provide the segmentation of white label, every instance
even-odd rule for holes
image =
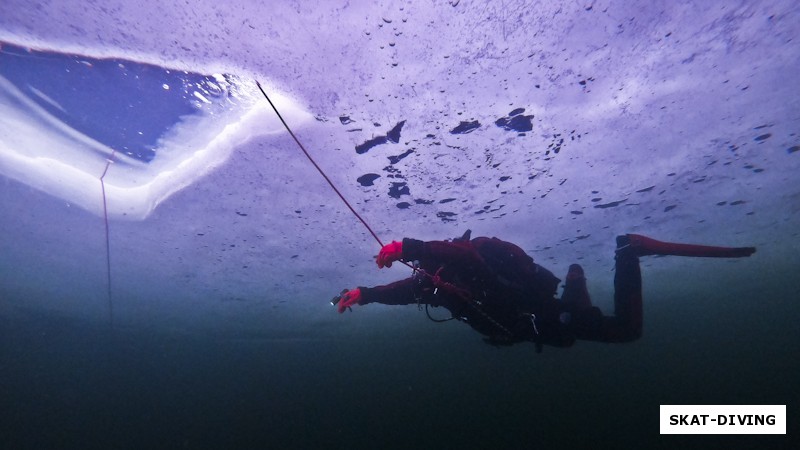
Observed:
[[[660,405],[660,434],[786,434],[786,405]]]

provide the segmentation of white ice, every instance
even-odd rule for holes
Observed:
[[[263,8],[250,1],[176,3],[156,1],[47,2],[6,0],[0,4],[0,40],[35,48],[147,62],[176,70],[236,74],[250,90],[258,78],[289,100],[279,108],[320,165],[385,241],[405,237],[444,239],[473,228],[473,235],[493,235],[518,243],[543,265],[562,275],[571,262],[583,263],[598,303],[608,312],[615,234],[635,231],[659,238],[724,245],[756,245],[759,253],[747,261],[663,260],[644,270],[649,286],[669,286],[676,276],[688,282],[729,280],[750,285],[752,264],[797,268],[800,152],[800,92],[799,9],[795,1],[553,2],[273,2]],[[112,292],[119,324],[310,333],[397,322],[373,317],[406,313],[386,308],[364,308],[344,322],[325,306],[327,299],[344,287],[377,284],[409,275],[401,269],[378,272],[372,259],[378,247],[310,165],[262,100],[219,121],[212,136],[180,136],[172,145],[191,148],[190,158],[159,167],[142,183],[131,182],[141,173],[134,164],[109,186],[115,217],[127,212],[139,221],[110,221]],[[0,102],[13,127],[2,129],[0,159],[3,169],[0,275],[6,313],[34,307],[105,320],[107,307],[104,230],[96,188],[87,188],[102,171],[103,158],[68,168],[42,149],[97,146],[67,132],[39,134],[41,115],[17,111],[7,115],[10,102]],[[518,107],[533,115],[533,129],[522,136],[493,124]],[[406,120],[399,143],[385,143],[359,156],[354,147]],[[468,134],[449,133],[461,122],[480,121],[480,127]],[[372,187],[362,187],[355,179],[368,172],[381,175]],[[387,196],[393,182],[405,182],[411,195]],[[388,157],[415,151],[391,166]]]

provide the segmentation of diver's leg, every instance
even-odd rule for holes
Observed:
[[[583,268],[577,264],[572,264],[569,268],[561,298],[561,306],[563,310],[562,322],[569,323],[571,331],[577,339],[586,340],[605,341],[604,318],[599,308],[593,307],[591,301],[586,284]]]
[[[749,256],[755,252],[755,247],[721,247],[665,242],[634,234],[628,234],[617,237],[617,242],[614,287],[615,285],[615,318],[604,318],[606,337],[611,341],[621,342],[635,340],[641,337],[643,328],[643,307],[642,284],[639,262],[639,256],[654,255],[669,255],[699,257],[723,257],[728,258]]]
[[[616,269],[614,280],[615,291],[614,298],[614,316],[604,316],[597,307],[590,307],[570,311],[572,315],[571,325],[576,339],[616,343],[633,341],[642,336],[642,284],[638,257],[636,253],[631,247],[627,236],[621,236],[617,238]],[[581,276],[580,281],[586,282]],[[570,304],[566,302],[565,307]]]
[[[616,259],[614,284],[615,290],[614,300],[615,316],[604,316],[594,307],[583,310],[573,322],[573,328],[578,339],[592,340],[606,342],[626,342],[633,341],[641,337],[643,328],[643,307],[642,284],[639,262],[639,257],[649,255],[669,255],[699,257],[748,257],[756,251],[754,247],[721,247],[665,242],[634,234],[628,234],[617,237]]]
[[[677,243],[660,241],[644,236],[635,234],[628,234],[617,238],[618,242],[618,252],[627,248],[631,248],[637,256],[656,255],[668,255],[698,257],[717,257],[722,258],[747,257],[753,254],[757,250],[753,247],[724,247],[690,244]],[[623,244],[620,248],[620,240],[623,240]]]
[[[564,309],[571,313],[588,308],[592,306],[590,297],[586,285],[586,281],[582,267],[577,264],[571,264],[565,281],[564,290],[561,299]]]
[[[614,282],[615,292],[614,296],[615,316],[607,319],[606,331],[611,341],[632,341],[641,337],[643,326],[643,303],[641,274],[638,256],[630,246],[630,237],[620,235],[617,239],[617,245]]]

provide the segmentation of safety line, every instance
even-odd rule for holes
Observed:
[[[109,224],[108,220],[106,195],[104,179],[113,160],[115,153],[113,149],[111,154],[107,161],[104,171],[100,178],[103,201],[103,209],[105,229],[107,273],[108,303],[109,324],[112,329],[114,324],[111,276],[110,251]]]
[[[378,236],[356,210],[351,205],[333,183],[308,152],[292,131],[281,115],[264,90],[258,81],[256,79],[256,83],[259,89],[269,103],[284,126],[305,155],[327,182],[334,191],[350,210],[360,221],[377,241],[382,248],[384,245]]]
[[[309,160],[328,183],[338,196],[373,236],[382,248],[384,245],[378,236],[361,216],[350,204],[312,157],[292,131],[264,90],[256,79],[256,84],[263,95],[267,100],[274,111],[286,129]],[[509,335],[512,335],[509,330],[486,313],[480,307],[474,299],[464,298],[475,309],[488,320],[500,329]],[[423,270],[416,268],[407,262],[403,261],[398,261],[417,272],[434,280],[434,277]]]

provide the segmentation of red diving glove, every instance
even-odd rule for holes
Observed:
[[[359,288],[355,288],[346,292],[341,295],[341,300],[337,303],[338,312],[343,313],[347,309],[353,305],[357,304],[361,299],[361,292]]]
[[[402,242],[393,241],[393,242],[384,246],[380,251],[376,261],[379,268],[387,267],[391,267],[393,262],[402,259]]]

